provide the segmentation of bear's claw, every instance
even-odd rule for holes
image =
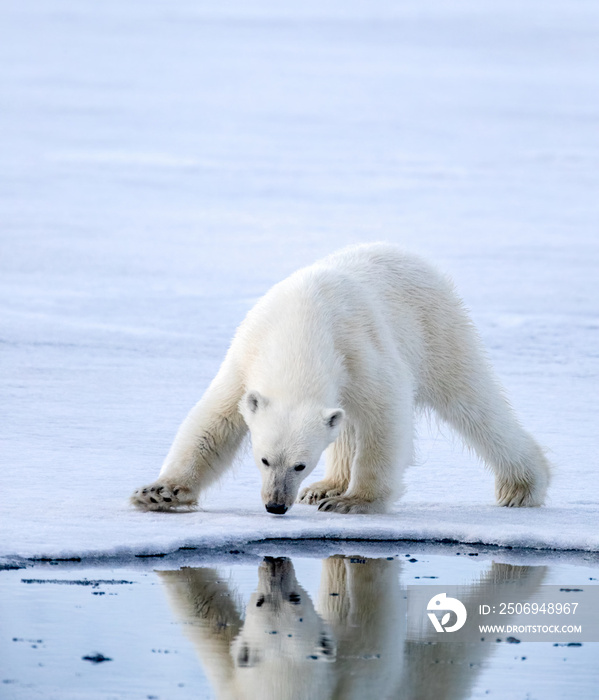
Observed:
[[[196,505],[197,501],[189,488],[178,485],[168,485],[158,482],[135,490],[130,499],[131,504],[140,510],[161,511],[171,510],[178,507],[188,507]]]
[[[323,499],[342,495],[346,490],[327,481],[320,481],[312,484],[308,487],[304,488],[300,494],[297,500],[298,503],[313,505],[320,503]]]
[[[496,479],[496,501],[499,506],[512,507],[536,507],[543,504],[545,488],[535,488],[535,485],[524,481],[519,483],[514,481]]]
[[[379,501],[366,501],[357,497],[347,496],[339,496],[324,499],[319,504],[318,509],[323,511],[347,514],[364,514],[381,513],[385,512],[385,504]]]

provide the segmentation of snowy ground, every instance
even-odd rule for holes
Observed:
[[[0,135],[0,287],[2,499],[0,556],[50,556],[170,550],[189,543],[209,545],[267,537],[435,538],[556,549],[599,550],[597,477],[599,136],[599,7],[592,0],[527,2],[335,0],[282,5],[276,2],[108,1],[22,0],[0,10]],[[297,506],[284,518],[267,515],[259,499],[258,473],[248,457],[206,497],[202,511],[185,514],[145,514],[132,511],[126,500],[133,488],[153,480],[180,421],[215,373],[234,329],[256,298],[290,271],[348,243],[385,239],[426,255],[452,275],[479,327],[493,361],[523,422],[551,452],[556,468],[548,505],[535,511],[494,508],[492,478],[441,428],[421,426],[418,462],[407,476],[407,494],[389,516],[334,516]]]

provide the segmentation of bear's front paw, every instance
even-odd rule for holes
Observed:
[[[362,514],[383,513],[386,509],[385,505],[381,500],[368,501],[352,496],[339,496],[335,497],[327,498],[319,503],[318,509],[323,511],[350,514]]]
[[[345,489],[338,486],[328,481],[324,480],[312,484],[302,490],[297,501],[299,503],[314,505],[326,498],[338,496],[344,493]]]
[[[189,488],[174,484],[168,484],[157,482],[155,483],[135,490],[130,499],[131,504],[140,510],[165,511],[184,506],[187,507],[196,505],[197,500]]]

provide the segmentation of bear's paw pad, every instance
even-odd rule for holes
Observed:
[[[136,489],[130,499],[131,504],[140,510],[161,511],[165,511],[180,507],[188,507],[196,504],[196,499],[189,488],[174,484],[168,484],[158,482]]]

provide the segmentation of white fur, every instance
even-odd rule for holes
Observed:
[[[200,493],[229,467],[249,426],[255,460],[263,476],[262,498],[271,512],[283,512],[295,501],[301,482],[313,469],[326,448],[325,479],[303,490],[299,501],[319,504],[319,509],[347,513],[383,512],[401,494],[402,474],[412,459],[414,411],[419,408],[432,409],[452,426],[495,474],[497,503],[506,506],[537,506],[543,503],[549,479],[549,465],[540,447],[520,425],[486,359],[477,334],[450,281],[420,259],[385,243],[347,248],[297,272],[272,288],[251,310],[239,328],[216,378],[181,426],[156,483],[135,492],[131,500],[139,508],[157,510],[193,504]]]

